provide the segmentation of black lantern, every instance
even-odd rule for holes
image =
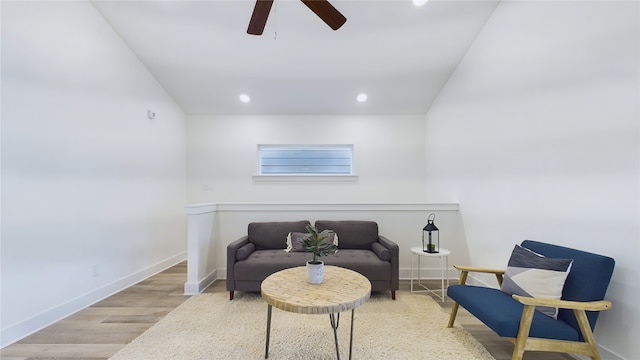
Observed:
[[[422,239],[423,251],[427,253],[439,253],[439,229],[434,225],[435,214],[433,213],[429,215],[427,225],[423,229]],[[425,233],[427,233],[427,241],[425,241]]]

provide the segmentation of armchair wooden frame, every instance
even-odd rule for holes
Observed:
[[[536,298],[512,295],[513,299],[523,304],[524,306],[516,338],[506,338],[515,345],[511,360],[521,360],[525,351],[548,351],[581,354],[586,355],[595,360],[601,359],[593,333],[586,315],[586,311],[601,311],[611,309],[612,303],[607,300],[584,302]],[[584,342],[538,338],[530,338],[529,333],[536,306],[554,307],[572,310],[577,320]],[[501,287],[505,271],[501,270],[455,265],[456,269],[461,271],[459,282],[462,285],[466,284],[468,273],[473,272],[486,273],[495,275],[498,283]],[[448,328],[452,328],[460,305],[455,301],[452,307],[448,324]]]

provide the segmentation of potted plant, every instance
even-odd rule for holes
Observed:
[[[306,262],[307,274],[307,281],[312,284],[318,284],[322,283],[323,279],[324,262],[317,259],[320,257],[335,254],[339,248],[334,243],[335,233],[331,230],[325,230],[319,233],[316,228],[308,224],[306,227],[309,235],[298,240],[298,242],[306,252],[312,253],[313,259]]]

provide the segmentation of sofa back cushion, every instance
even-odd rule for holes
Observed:
[[[287,222],[253,222],[248,225],[248,230],[247,234],[250,242],[254,244],[257,250],[274,249],[285,249],[286,245],[287,235],[291,232],[307,232],[306,227],[310,222],[306,220],[301,221]]]
[[[376,222],[370,221],[360,221],[352,220],[340,221],[318,220],[315,223],[316,229],[320,232],[327,229],[332,230],[336,233],[339,239],[339,249],[362,249],[371,250],[372,244],[378,240],[378,226]]]

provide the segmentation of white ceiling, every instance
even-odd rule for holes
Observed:
[[[411,0],[330,0],[347,19],[346,25],[336,31],[332,30],[299,0],[276,0],[262,36],[247,35],[246,31],[255,2],[251,0],[215,1],[131,1],[122,1],[91,1],[95,6],[187,114],[424,114],[497,5],[498,0],[484,1],[432,0],[422,7],[415,7]],[[365,91],[370,99],[364,103],[356,102],[356,94]],[[248,93],[252,99],[250,103],[243,103],[238,100],[239,93]]]

